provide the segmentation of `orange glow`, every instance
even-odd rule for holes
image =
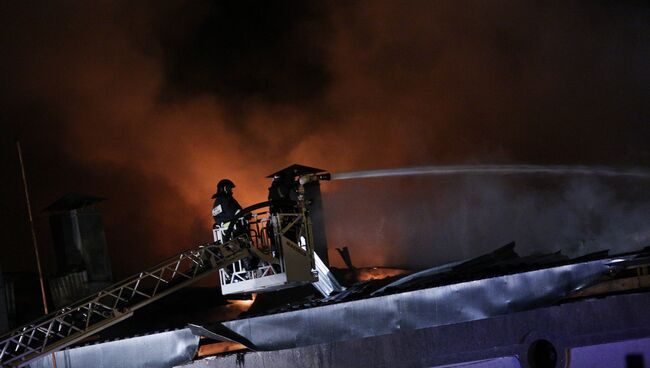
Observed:
[[[247,311],[254,302],[257,294],[253,293],[250,300],[229,300],[229,306],[230,308],[240,310],[238,311],[243,312]]]
[[[376,267],[371,268],[365,268],[357,270],[357,277],[358,281],[366,281],[371,280],[382,279],[403,274],[409,271],[402,269],[390,268]]]
[[[22,41],[14,52],[21,61],[14,74],[22,76],[20,87],[32,100],[48,102],[57,112],[57,121],[61,121],[62,140],[73,143],[60,148],[75,164],[81,175],[93,172],[94,178],[80,177],[77,182],[90,181],[90,184],[67,186],[66,190],[100,195],[109,198],[102,206],[114,276],[122,278],[200,243],[211,241],[211,196],[219,179],[228,178],[236,182],[235,196],[243,207],[266,200],[270,182],[264,176],[295,162],[336,172],[376,166],[379,156],[380,167],[395,165],[423,155],[417,151],[413,157],[405,148],[414,146],[400,124],[394,124],[397,111],[384,111],[392,106],[393,96],[379,94],[371,75],[358,68],[358,55],[362,61],[366,57],[344,31],[333,36],[330,56],[332,76],[336,81],[322,98],[322,106],[279,104],[250,100],[242,115],[233,114],[228,101],[215,94],[204,94],[183,98],[160,99],[167,82],[163,56],[151,50],[144,50],[131,38],[134,32],[145,31],[138,28],[125,32],[120,23],[106,22],[104,12],[113,10],[99,7],[82,8],[64,13],[85,15],[66,18],[66,29],[84,32],[41,32],[36,39],[47,35],[51,40],[41,42],[37,58],[31,57],[33,44]],[[354,254],[360,264],[382,264],[384,257],[374,254]],[[390,155],[376,153],[377,143]],[[371,105],[377,107],[375,112],[364,108]],[[407,106],[409,111],[417,111],[419,107]],[[323,186],[325,191],[331,191],[328,184]]]
[[[208,92],[189,96],[167,89],[166,56],[154,46],[157,40],[147,40],[159,15],[154,9],[143,11],[126,30],[122,22],[105,21],[116,11],[112,5],[105,7],[78,5],[61,13],[47,15],[67,26],[48,29],[48,25],[57,23],[40,20],[24,32],[40,42],[18,42],[10,48],[18,63],[10,69],[21,81],[14,87],[33,101],[45,101],[56,114],[56,139],[70,143],[59,148],[81,174],[74,185],[66,185],[66,191],[88,192],[109,198],[102,206],[115,277],[125,277],[174,254],[211,240],[211,195],[218,180],[229,177],[238,185],[234,194],[243,207],[265,200],[270,182],[264,176],[295,162],[336,172],[427,163],[465,157],[466,147],[473,147],[473,131],[465,120],[468,105],[489,106],[490,100],[470,101],[466,89],[457,86],[499,86],[498,73],[486,69],[481,47],[465,42],[457,42],[467,47],[449,48],[450,54],[431,55],[421,50],[438,50],[438,32],[456,32],[438,25],[455,22],[431,22],[431,14],[444,14],[449,6],[432,1],[431,9],[400,17],[385,16],[406,11],[399,3],[374,3],[331,9],[332,30],[323,57],[331,81],[323,87],[323,95],[310,103],[278,103],[253,98],[242,101],[241,113],[233,113],[232,101],[221,95]],[[395,259],[391,248],[358,246],[364,235],[342,239],[332,230],[330,248],[348,242],[359,265],[385,265]],[[501,121],[504,114],[498,105],[489,109]],[[349,23],[349,19],[366,19],[370,21]],[[326,218],[326,223],[337,223],[337,218]],[[327,192],[335,183],[323,185]],[[482,114],[480,121],[491,121]],[[92,172],[93,178],[81,176]],[[426,59],[411,57],[422,54]]]

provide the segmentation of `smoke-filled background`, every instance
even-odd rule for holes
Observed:
[[[0,9],[1,234],[2,270],[32,270],[34,263],[14,139],[21,139],[46,272],[55,272],[47,222],[41,209],[69,191],[108,197],[101,206],[115,276],[125,276],[210,238],[210,197],[218,180],[226,176],[237,184],[236,197],[245,206],[266,199],[267,175],[294,162],[339,172],[378,168],[458,163],[514,163],[605,165],[619,167],[650,167],[650,7],[645,2],[395,1],[349,2],[317,2],[181,1],[1,2]],[[340,266],[331,248],[348,245],[356,265],[396,265],[422,267],[483,252],[516,239],[522,253],[560,250],[574,255],[608,247],[622,252],[650,244],[650,181],[630,178],[459,175],[447,177],[416,177],[341,181],[322,184],[331,257]]]

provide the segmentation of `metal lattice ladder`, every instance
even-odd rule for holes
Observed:
[[[250,238],[244,235],[222,244],[208,244],[182,253],[160,264],[73,304],[16,329],[0,337],[0,367],[21,367],[47,354],[57,351],[130,317],[134,311],[158,299],[190,284],[226,266],[249,256],[252,244]]]

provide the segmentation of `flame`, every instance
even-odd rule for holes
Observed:
[[[358,281],[366,281],[370,280],[383,279],[389,277],[400,275],[408,272],[407,270],[394,268],[372,267],[374,268],[368,268],[358,269],[356,274]]]
[[[229,307],[233,309],[239,310],[240,312],[244,312],[248,310],[254,302],[256,298],[257,293],[253,293],[252,295],[251,293],[251,299],[247,300],[229,300]]]

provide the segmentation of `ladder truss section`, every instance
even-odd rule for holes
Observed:
[[[238,261],[250,255],[251,240],[248,236],[243,235],[223,244],[208,244],[182,253],[148,270],[133,276],[100,292],[59,310],[31,323],[13,330],[0,338],[0,367],[21,367],[40,357],[68,346],[104,329],[131,316],[134,311],[201,278],[205,277],[220,268]]]

